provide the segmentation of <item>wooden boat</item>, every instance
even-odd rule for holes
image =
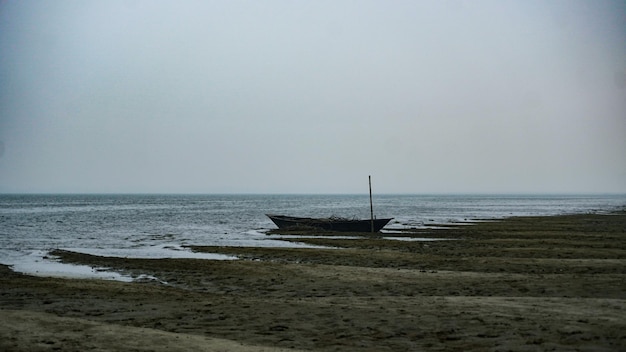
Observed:
[[[291,229],[310,230],[315,229],[319,230],[345,232],[366,232],[375,233],[380,231],[392,218],[374,219],[372,196],[371,181],[371,176],[369,176],[369,187],[370,209],[371,219],[367,220],[357,219],[350,219],[337,217],[321,218],[314,218],[298,217],[270,214],[266,214],[276,225],[280,229]]]
[[[328,231],[349,232],[372,232],[372,221],[373,223],[373,232],[379,232],[392,218],[367,220],[357,219],[349,219],[336,217],[322,218],[314,218],[298,217],[270,214],[266,214],[276,225],[280,229],[319,229]]]

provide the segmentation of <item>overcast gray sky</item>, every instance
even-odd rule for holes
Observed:
[[[626,3],[622,1],[413,1],[26,1],[0,1],[0,192],[233,193],[367,193],[367,176],[371,174],[376,193],[553,193],[626,192]]]

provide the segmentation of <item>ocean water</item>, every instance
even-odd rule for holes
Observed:
[[[94,277],[122,280],[133,279],[104,269],[62,264],[47,255],[51,249],[64,249],[98,255],[143,258],[178,257],[230,260],[235,258],[223,255],[194,253],[184,248],[187,245],[252,246],[283,246],[295,247],[307,245],[279,240],[281,236],[268,236],[264,232],[275,227],[265,214],[272,213],[299,216],[324,217],[333,216],[366,218],[370,216],[369,195],[0,195],[0,263],[11,266],[14,270],[26,273],[53,276]],[[502,195],[375,195],[374,200],[375,217],[394,217],[385,230],[393,238],[393,230],[400,228],[426,228],[430,225],[528,215],[549,215],[591,212],[609,212],[626,207],[626,195],[542,196]]]

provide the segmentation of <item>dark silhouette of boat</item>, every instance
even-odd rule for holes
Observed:
[[[350,219],[337,217],[321,218],[315,218],[297,217],[281,215],[266,214],[276,225],[279,229],[318,230],[334,231],[341,232],[379,232],[392,218],[362,220],[364,219]]]
[[[370,211],[371,218],[369,220],[357,219],[350,219],[338,217],[320,218],[297,217],[271,214],[266,214],[276,225],[281,230],[287,229],[304,230],[319,230],[343,232],[367,232],[374,233],[378,232],[393,218],[375,219],[373,209],[371,181],[371,176],[368,176],[369,182],[369,189]]]

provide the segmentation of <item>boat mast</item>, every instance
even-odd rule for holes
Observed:
[[[374,221],[373,208],[372,197],[371,180],[371,176],[372,175],[368,176],[369,182],[369,187],[370,205],[371,224],[371,232],[374,233]]]

